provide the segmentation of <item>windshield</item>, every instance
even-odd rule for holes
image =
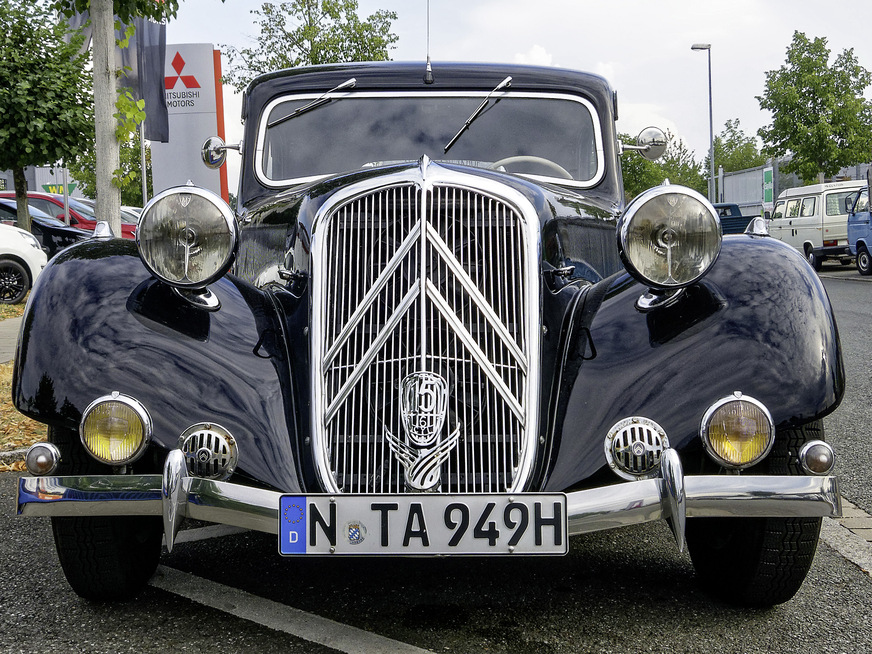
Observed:
[[[399,162],[415,161],[426,155],[431,159],[495,169],[551,180],[571,186],[588,187],[598,182],[603,173],[602,139],[591,103],[575,96],[514,93],[495,94],[468,128],[452,144],[446,155],[445,149],[488,93],[474,94],[412,94],[401,96],[382,94],[341,94],[310,110],[281,121],[319,95],[309,95],[280,98],[267,106],[260,124],[255,166],[262,183],[274,187],[307,181],[335,173]]]

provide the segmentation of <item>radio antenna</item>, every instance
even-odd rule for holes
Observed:
[[[426,39],[426,48],[427,52],[426,57],[426,68],[423,80],[425,84],[430,84],[434,83],[434,76],[432,71],[430,55],[430,0],[427,0],[427,11],[426,30],[427,34]]]

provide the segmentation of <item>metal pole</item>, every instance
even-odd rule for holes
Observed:
[[[710,165],[708,190],[709,202],[715,203],[715,183],[714,142],[713,119],[712,84],[711,61],[711,44],[692,44],[691,49],[695,51],[706,51],[708,58],[708,79],[709,101],[710,144],[709,153]]]
[[[144,207],[148,201],[147,178],[146,155],[144,129],[144,120],[139,126],[139,130],[141,153],[141,167],[142,189],[142,206]]]
[[[712,90],[711,55],[711,48],[707,48],[708,58],[708,72],[709,94],[709,111],[710,133],[710,176],[709,199],[713,204],[716,200],[715,195],[715,182],[714,171],[715,171],[713,135],[713,113]]]

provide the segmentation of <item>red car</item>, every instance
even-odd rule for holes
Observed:
[[[62,195],[28,191],[28,204],[54,217],[64,221],[64,200]],[[70,197],[68,199],[71,226],[90,231],[95,229],[97,221],[93,208],[74,198]],[[135,239],[136,224],[128,221],[122,215],[122,238]],[[0,193],[0,198],[15,198],[14,190]]]

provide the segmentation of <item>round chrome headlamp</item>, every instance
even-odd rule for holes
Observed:
[[[129,396],[114,392],[93,401],[85,410],[80,425],[80,438],[84,446],[93,457],[104,463],[112,465],[123,465],[137,460],[144,452],[152,436],[152,421],[144,406],[137,400]]]
[[[722,237],[720,222],[713,207],[703,196],[689,188],[667,184],[643,192],[630,203],[621,219],[618,229],[618,240],[622,259],[628,271],[643,283],[657,289],[676,289],[692,284],[706,274],[714,263],[720,251]]]
[[[230,209],[220,197],[209,191],[193,186],[171,188],[157,195],[144,208],[137,230],[136,239],[141,259],[150,272],[167,283],[180,288],[203,288],[219,278],[229,269],[236,251],[238,233],[235,219]]]
[[[705,449],[711,458],[724,467],[732,469],[743,469],[758,463],[770,452],[774,442],[775,429],[771,415],[764,405],[756,399],[736,393],[719,400],[710,407],[703,417],[700,432]]]

